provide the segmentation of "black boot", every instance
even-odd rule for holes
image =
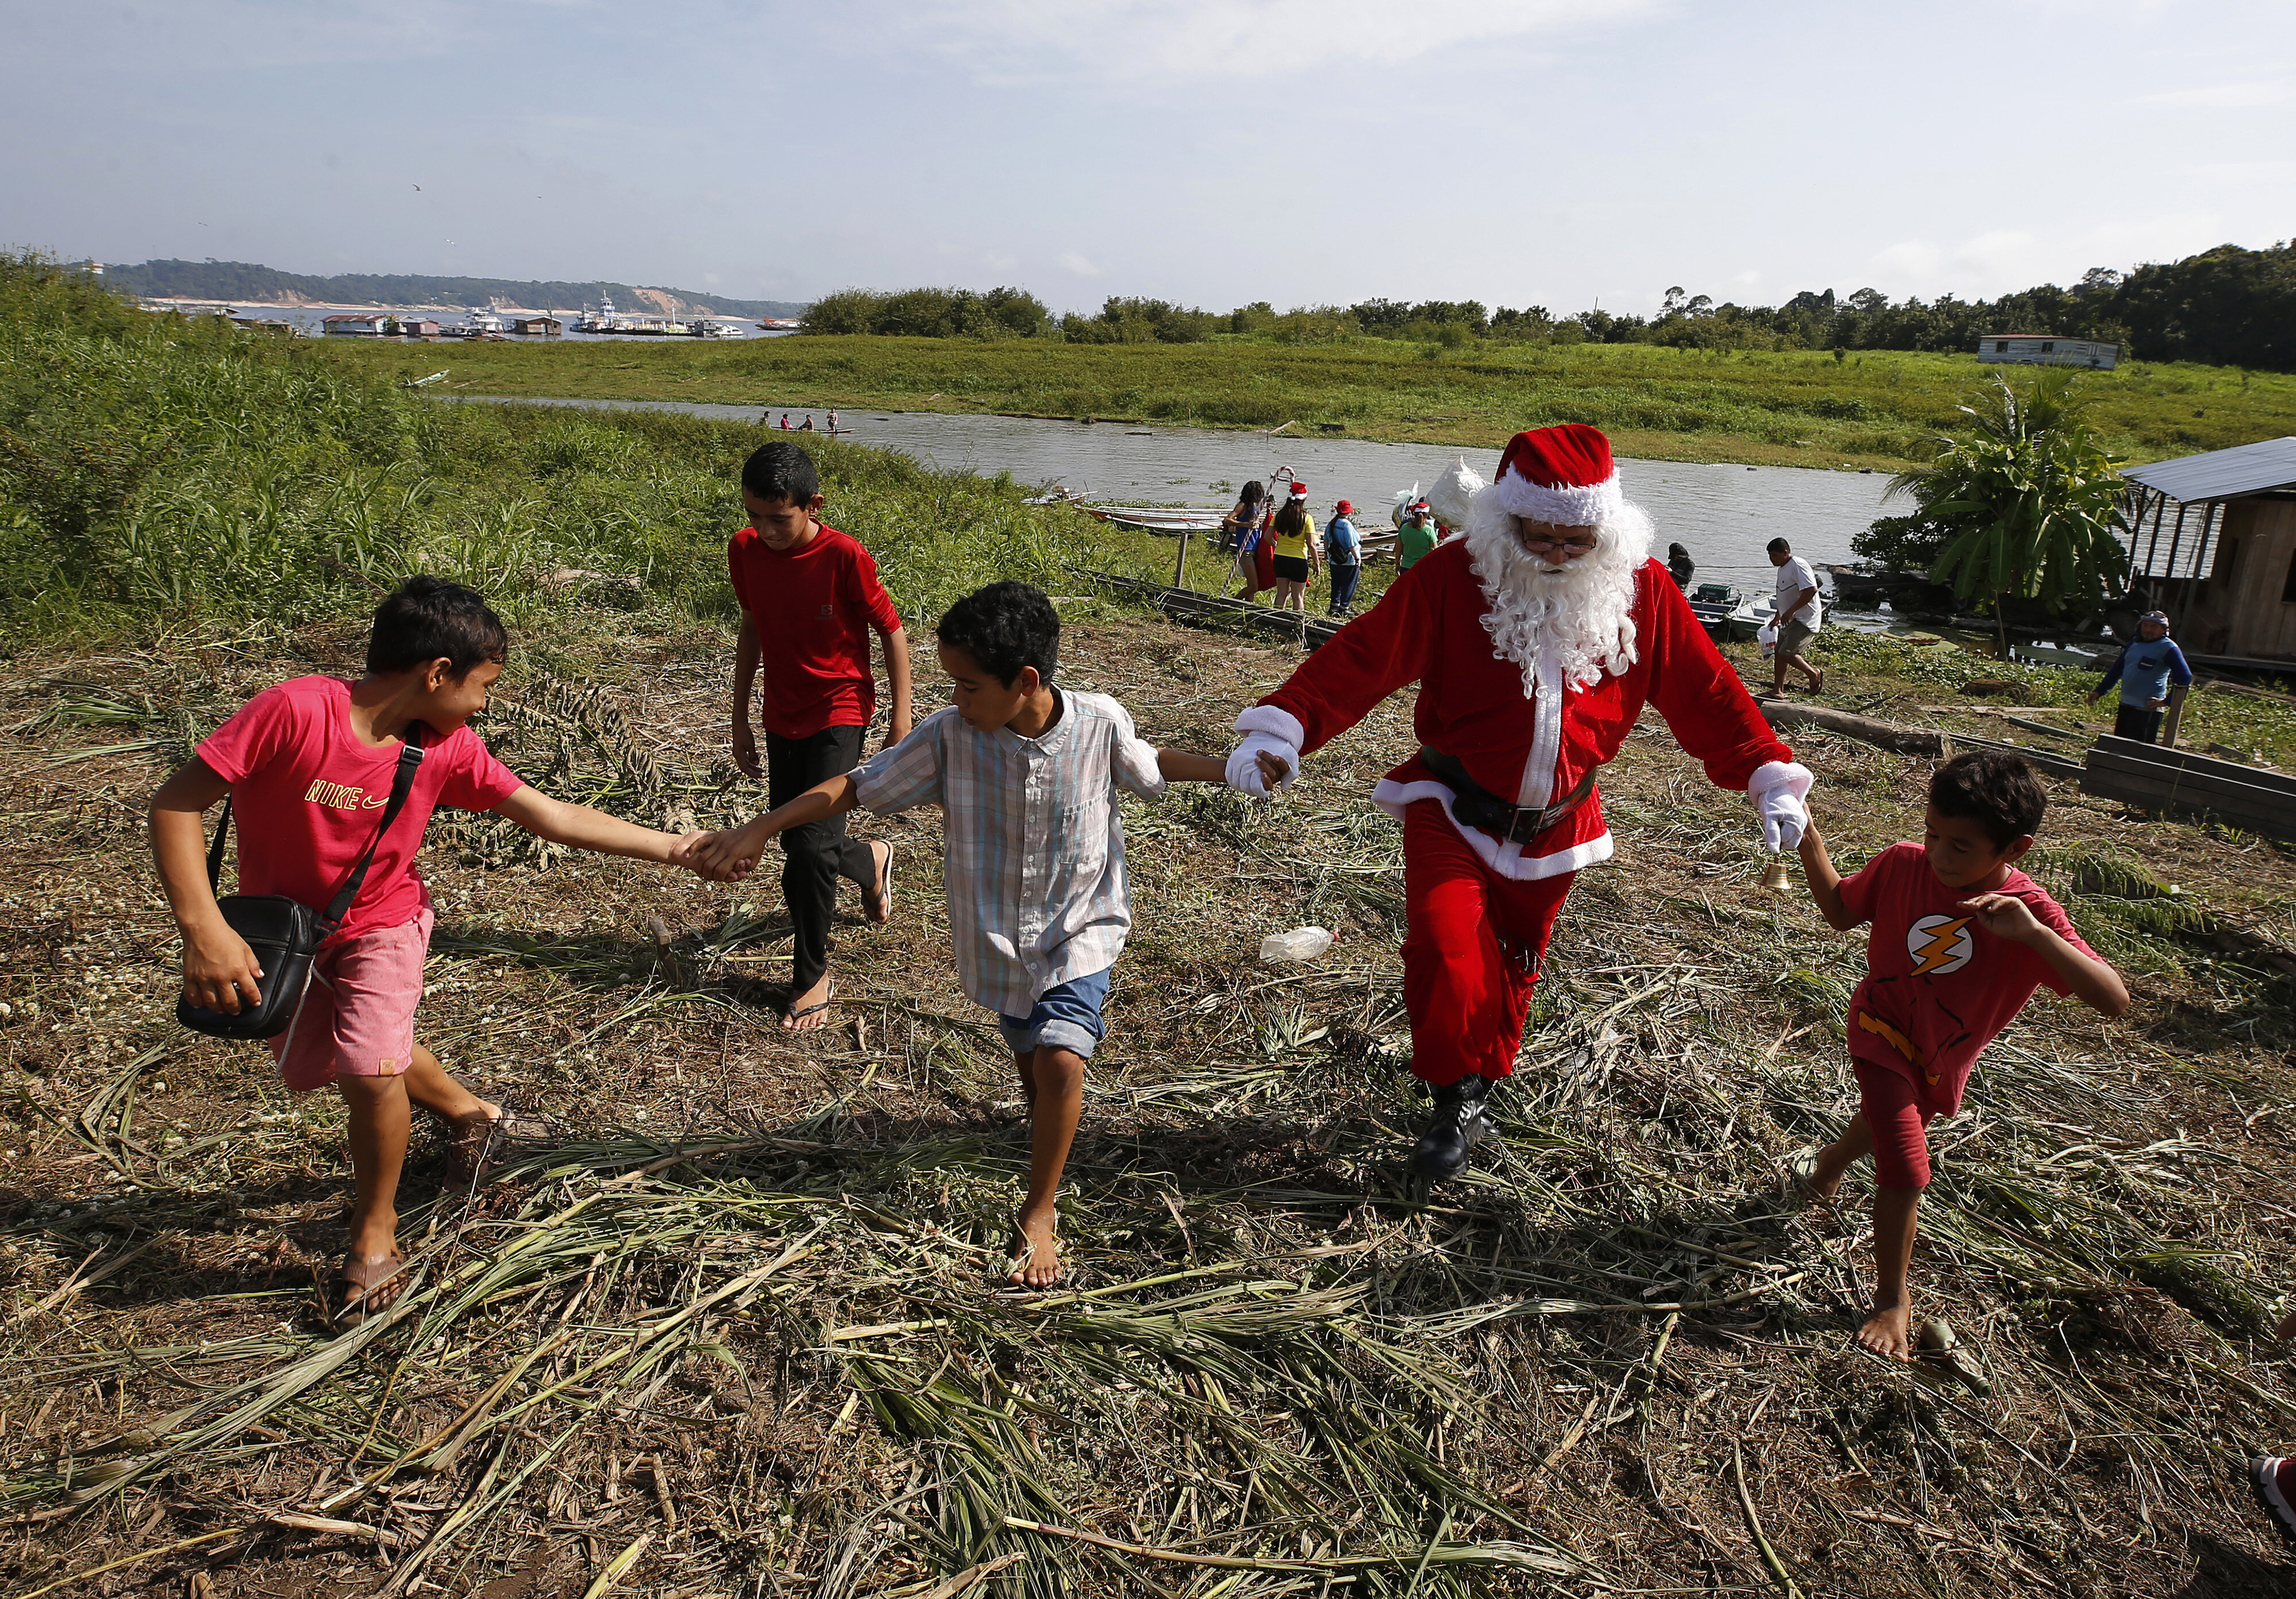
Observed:
[[[1428,1126],[1413,1152],[1408,1166],[1414,1174],[1436,1182],[1452,1177],[1464,1168],[1469,1150],[1492,1130],[1487,1106],[1491,1079],[1470,1074],[1455,1083],[1434,1088],[1435,1106]]]

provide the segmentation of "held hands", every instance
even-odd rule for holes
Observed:
[[[1298,751],[1287,742],[1270,734],[1254,733],[1247,734],[1228,758],[1226,766],[1226,782],[1239,791],[1258,797],[1268,797],[1297,778]]]
[[[1969,911],[1985,931],[2013,942],[2030,946],[2039,942],[2048,931],[2022,899],[1997,893],[1983,893],[1960,902],[1959,908]]]
[[[243,1003],[251,1004],[258,997],[262,970],[250,947],[219,917],[215,931],[186,938],[184,962],[183,996],[189,1004],[232,1015],[240,1014]]]
[[[754,868],[768,835],[754,833],[756,824],[740,829],[695,835],[695,842],[687,858],[680,861],[706,880],[723,882],[741,882]]]

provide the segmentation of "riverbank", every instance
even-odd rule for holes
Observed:
[[[330,345],[328,358],[404,381],[448,367],[453,389],[509,396],[691,401],[788,409],[875,409],[1018,414],[1100,422],[1157,422],[1292,434],[1496,448],[1520,427],[1573,419],[1604,427],[1620,454],[1646,459],[1896,471],[1917,461],[1924,430],[1952,425],[1957,405],[1991,373],[1972,357],[1891,352],[1707,352],[1645,346],[1472,346],[1456,350],[1368,339],[1324,347],[1219,340],[1199,344],[1105,346],[894,338],[804,336],[735,344],[603,348],[569,344],[464,346],[452,353],[399,346]],[[2137,364],[2087,377],[2096,420],[2112,449],[2139,462],[2296,433],[2296,376],[2195,366]]]

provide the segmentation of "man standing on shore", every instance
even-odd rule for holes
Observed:
[[[2118,682],[2120,688],[2113,735],[2149,744],[2156,742],[2171,688],[2188,688],[2194,676],[2178,645],[2169,636],[2169,619],[2163,611],[2147,611],[2138,621],[2139,639],[2124,650],[2087,699],[2092,704]]]
[[[1651,519],[1624,500],[1606,437],[1591,426],[1570,424],[1517,434],[1493,483],[1473,495],[1463,537],[1434,547],[1235,725],[1245,736],[1228,763],[1229,782],[1248,793],[1266,793],[1258,757],[1267,751],[1290,771],[1402,686],[1420,684],[1414,720],[1420,750],[1376,785],[1375,802],[1403,824],[1407,934],[1402,949],[1406,1004],[1412,1021],[1413,1074],[1433,1088],[1436,1111],[1412,1155],[1412,1169],[1429,1179],[1455,1176],[1488,1128],[1491,1086],[1512,1073],[1551,927],[1577,871],[1613,854],[1595,781],[1648,703],[1656,705],[1680,742],[1719,787],[1750,791],[1771,849],[1795,849],[1808,820],[1802,803],[1813,776],[1775,736],[1734,671],[1720,657],[1666,570],[1649,556]]]
[[[1782,697],[1789,667],[1807,677],[1812,694],[1823,692],[1824,673],[1807,660],[1801,653],[1822,624],[1818,579],[1808,562],[1792,554],[1788,540],[1775,537],[1767,546],[1769,560],[1778,570],[1775,624],[1778,633],[1774,652],[1774,678],[1769,697]]]

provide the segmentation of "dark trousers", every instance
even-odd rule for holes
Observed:
[[[1336,616],[1351,609],[1353,599],[1361,574],[1361,563],[1342,563],[1334,562],[1331,567],[1331,591],[1330,613]]]
[[[873,890],[878,882],[873,852],[867,843],[847,836],[847,815],[793,828],[778,835],[786,857],[782,882],[794,931],[792,994],[803,994],[824,975],[839,876]],[[858,726],[832,726],[807,738],[787,739],[768,732],[766,739],[769,804],[777,808],[819,783],[852,770],[858,764],[865,730]]]
[[[2144,706],[2121,702],[2118,705],[2114,732],[2115,736],[2151,744],[2157,741],[2162,716],[2161,711]]]

